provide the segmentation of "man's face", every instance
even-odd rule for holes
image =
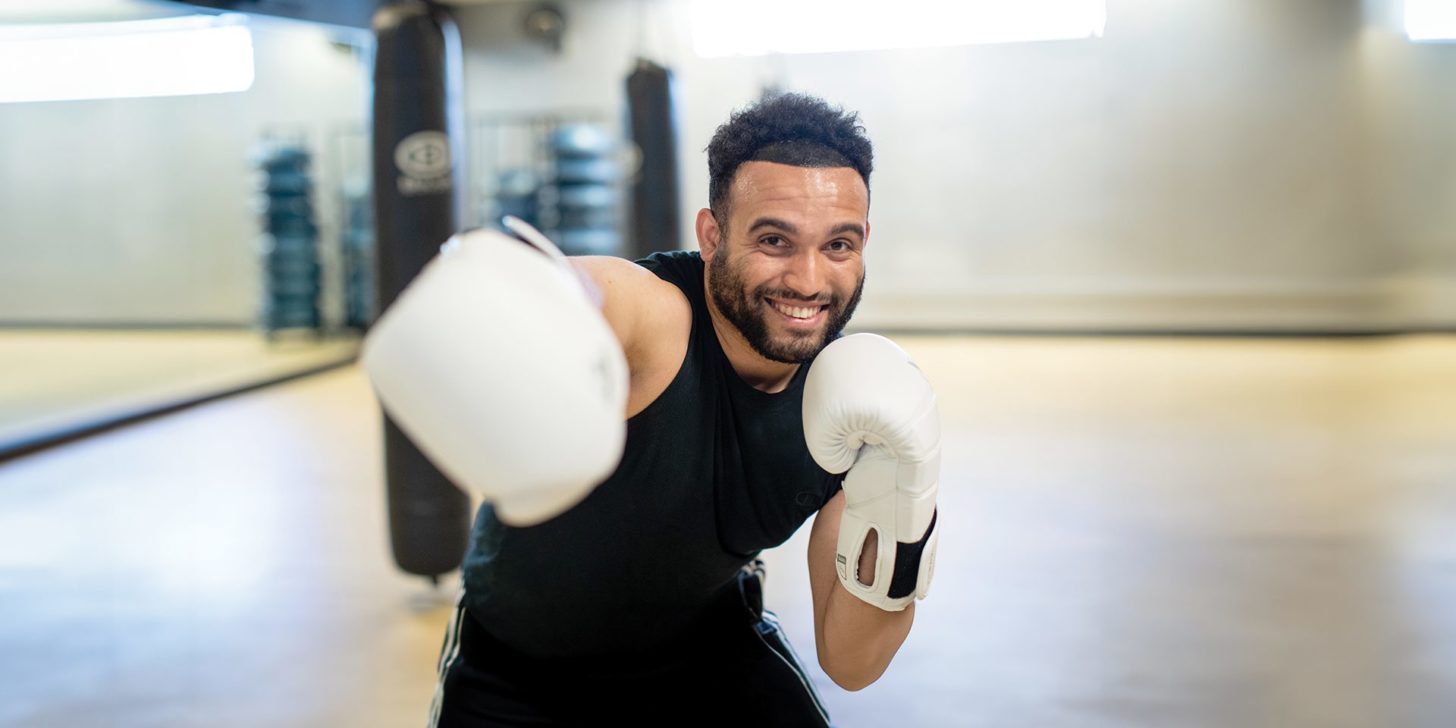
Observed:
[[[699,216],[699,242],[708,265],[708,287],[713,305],[759,355],[776,362],[797,363],[808,361],[845,327],[859,301],[864,281],[863,251],[868,238],[868,191],[860,175],[851,168],[806,168],[767,162],[748,162],[739,167],[729,191],[728,226],[725,232],[705,210]]]

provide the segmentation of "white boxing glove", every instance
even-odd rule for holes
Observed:
[[[833,474],[848,471],[843,484],[846,500],[837,543],[836,564],[840,582],[850,593],[885,610],[898,611],[927,594],[933,573],[936,542],[936,498],[940,466],[940,428],[935,396],[927,379],[904,351],[888,339],[872,334],[853,334],[830,343],[813,362],[807,377],[803,400],[803,421],[807,447],[818,465]],[[873,530],[878,534],[873,583],[865,584],[857,572],[866,536]]]
[[[491,230],[474,230],[454,235],[375,323],[363,343],[361,361],[385,410],[431,461],[453,481],[493,503],[500,520],[513,525],[529,525],[549,519],[576,504],[616,469],[624,447],[628,368],[617,339],[569,262],[550,241],[522,221],[506,218],[514,236]]]

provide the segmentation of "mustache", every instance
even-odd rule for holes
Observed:
[[[799,304],[807,306],[838,305],[841,297],[831,294],[809,298],[805,298],[801,294],[785,289],[780,289],[761,287],[754,290],[754,295],[759,298],[770,298],[791,304]]]

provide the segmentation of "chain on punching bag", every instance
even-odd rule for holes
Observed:
[[[640,169],[632,184],[632,228],[630,257],[641,258],[654,251],[677,248],[679,232],[679,200],[677,158],[677,127],[670,69],[640,58],[626,81],[632,138],[640,152]]]
[[[459,126],[451,119],[458,52],[458,30],[443,12],[419,0],[407,0],[385,4],[373,17],[377,43],[374,73],[373,138],[373,179],[376,229],[377,299],[381,311],[388,307],[456,229],[458,167],[452,149],[450,132]],[[387,416],[384,429],[385,467],[391,542],[396,563],[405,572],[434,578],[460,567],[470,527],[469,497],[441,474]]]

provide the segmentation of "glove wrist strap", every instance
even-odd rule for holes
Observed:
[[[887,595],[890,599],[899,599],[915,595],[919,587],[919,576],[922,559],[927,556],[926,551],[935,531],[938,514],[938,509],[933,515],[924,535],[914,543],[896,543],[892,574]]]
[[[863,584],[858,579],[858,564],[865,537],[874,526],[849,509],[844,512],[836,558],[839,579],[844,588],[859,599],[888,611],[901,611],[913,601],[927,595],[932,577],[938,533],[936,526],[938,515],[937,509],[923,535],[914,543],[903,543],[885,538],[883,534],[877,543],[876,576],[873,584]]]

